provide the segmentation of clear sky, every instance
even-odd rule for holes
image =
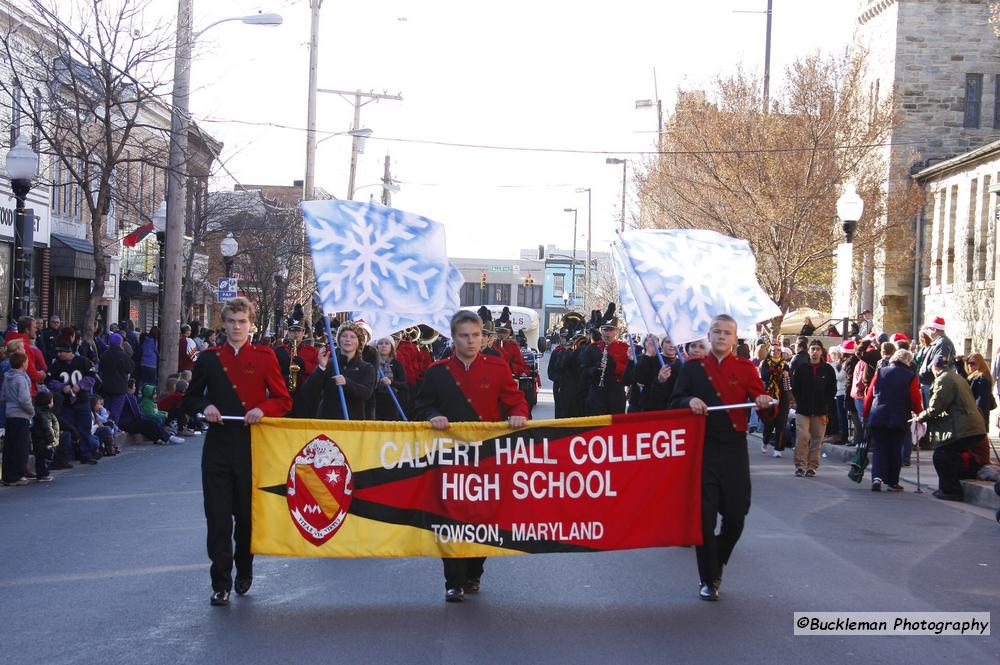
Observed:
[[[428,140],[471,144],[623,152],[653,149],[656,125],[655,110],[635,110],[635,100],[654,97],[654,67],[665,114],[672,110],[677,87],[707,89],[715,75],[741,64],[748,69],[763,69],[766,0],[597,0],[509,0],[495,3],[484,0],[325,0],[321,11],[319,87],[400,92],[404,100],[375,102],[362,109],[362,126],[374,130],[358,167],[357,186],[379,182],[387,152],[402,191],[393,194],[393,205],[441,221],[447,228],[451,256],[514,258],[520,248],[552,243],[568,248],[572,242],[572,217],[563,208],[580,209],[579,246],[585,246],[587,195],[574,193],[577,187],[593,188],[593,247],[603,250],[618,224],[622,167],[605,165],[605,154],[570,154],[449,147],[380,139]],[[285,24],[274,29],[223,23],[204,35],[196,50],[191,107],[196,120],[225,144],[222,160],[239,183],[288,184],[304,177],[309,23],[308,0],[195,0],[195,29],[219,18],[264,10],[282,13]],[[773,0],[772,81],[780,81],[783,69],[794,57],[818,49],[842,51],[852,35],[856,0]],[[351,139],[341,136],[318,145],[316,184],[340,198],[346,197]],[[319,95],[317,129],[323,133],[349,130],[353,107],[336,95]],[[176,14],[175,0],[154,0],[166,18]],[[378,186],[361,189],[355,198],[381,194]]]

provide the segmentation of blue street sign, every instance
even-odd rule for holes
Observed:
[[[238,280],[234,277],[220,277],[218,283],[217,302],[222,303],[226,301],[237,297],[238,285]]]

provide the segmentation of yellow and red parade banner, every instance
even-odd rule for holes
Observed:
[[[701,463],[705,418],[686,411],[535,421],[516,431],[501,423],[458,423],[445,430],[433,430],[428,423],[267,419],[252,427],[253,483],[252,510],[252,551],[258,554],[311,557],[463,557],[555,552],[585,552],[700,544]]]

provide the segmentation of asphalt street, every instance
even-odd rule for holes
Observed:
[[[794,478],[790,460],[765,457],[752,446],[753,504],[744,534],[725,575],[720,603],[699,600],[693,548],[671,548],[595,554],[553,554],[489,559],[481,594],[460,604],[445,604],[439,559],[293,559],[257,557],[253,591],[225,608],[211,607],[199,471],[200,437],[173,447],[133,446],[118,457],[60,473],[52,484],[0,489],[0,612],[0,663],[216,663],[665,663],[908,662],[1000,662],[1000,630],[987,637],[793,637],[793,611],[987,611],[1000,609],[1000,528],[987,513],[913,493],[875,494],[849,481],[842,465],[822,467],[817,479]],[[544,392],[535,417],[551,414],[551,395]]]

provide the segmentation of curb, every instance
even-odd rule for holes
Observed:
[[[1000,510],[1000,496],[995,493],[992,482],[976,480],[962,480],[964,502],[969,504],[995,511]],[[849,463],[854,454],[855,448],[842,445],[823,442],[822,450],[827,456],[827,461],[838,461],[844,464]],[[922,467],[921,487],[929,493],[935,489],[937,476],[931,465],[928,474],[927,469]],[[901,474],[900,481],[916,486],[916,479]],[[915,467],[903,468],[903,472],[911,471],[915,475]],[[926,452],[929,459],[930,451],[921,451],[922,453]]]

